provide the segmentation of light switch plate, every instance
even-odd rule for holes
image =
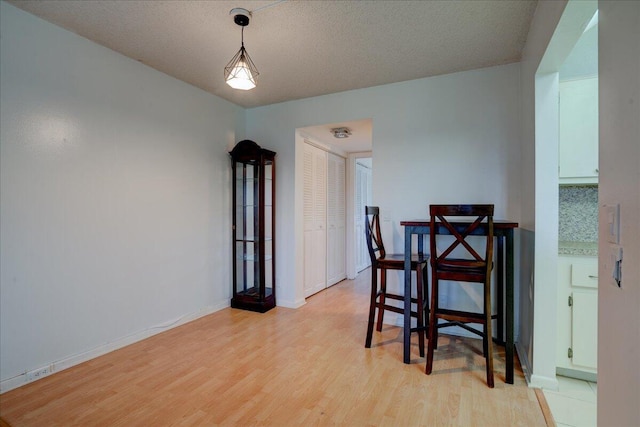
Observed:
[[[608,243],[619,244],[620,242],[620,204],[613,204],[611,205],[604,205],[604,213],[606,221],[607,239]]]

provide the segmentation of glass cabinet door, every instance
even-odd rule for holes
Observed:
[[[263,227],[264,233],[263,237],[265,264],[264,270],[265,284],[265,292],[267,296],[273,294],[273,256],[274,252],[273,223],[273,212],[274,207],[273,198],[273,187],[274,183],[273,174],[273,163],[267,161],[264,166],[264,174],[265,178],[264,183],[264,222]]]
[[[259,220],[258,209],[259,194],[256,190],[257,179],[254,178],[257,167],[250,164],[236,163],[236,212],[235,235],[237,273],[235,286],[238,293],[257,294],[259,286],[259,263],[258,238],[255,231],[259,228],[255,222]]]

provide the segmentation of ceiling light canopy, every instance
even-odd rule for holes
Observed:
[[[351,134],[351,132],[349,128],[345,127],[338,127],[340,128],[335,128],[331,129],[331,133],[333,133],[334,137],[340,139],[348,138]]]
[[[251,15],[251,12],[242,8],[235,8],[230,11],[230,15],[234,15],[234,22],[242,28],[241,37],[241,48],[235,55],[227,65],[224,70],[224,75],[226,83],[234,89],[247,90],[253,89],[256,85],[256,79],[259,74],[257,69],[246,50],[244,46],[243,37],[244,27],[248,26]]]

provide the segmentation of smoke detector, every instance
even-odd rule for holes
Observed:
[[[340,139],[348,138],[351,134],[351,132],[349,128],[345,127],[338,127],[340,128],[335,128],[331,129],[331,133],[333,133],[334,137]]]

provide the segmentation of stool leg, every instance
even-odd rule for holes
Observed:
[[[375,312],[377,295],[378,291],[377,287],[377,278],[378,270],[375,265],[371,265],[371,290],[370,303],[368,323],[366,339],[365,345],[366,349],[371,347],[372,336],[375,317]]]
[[[378,312],[377,331],[381,331],[383,323],[384,309],[386,302],[386,280],[387,272],[385,268],[382,268],[381,271],[380,290],[381,289],[379,298],[378,307]]]
[[[429,334],[425,373],[428,375],[432,373],[433,357],[434,350],[437,342],[437,320],[436,315],[438,288],[438,281],[436,276],[432,273],[432,280],[431,299],[428,329]]]
[[[430,309],[437,313],[439,309],[438,293],[439,287],[439,282],[437,278],[432,273],[432,283],[436,283],[435,291],[432,289],[433,306]],[[434,343],[434,349],[438,349],[438,317],[436,316],[434,325],[434,334],[435,338]]]
[[[430,311],[429,306],[430,302],[429,298],[428,279],[428,268],[426,263],[422,271],[423,300],[422,305],[423,303],[423,319],[425,319],[424,332],[425,337],[428,339],[428,335],[429,327],[428,328],[429,320],[429,315]]]
[[[494,388],[493,361],[492,327],[491,310],[490,280],[484,286],[484,303],[485,325],[485,332],[484,336],[486,361],[486,365],[487,383],[490,388]]]

